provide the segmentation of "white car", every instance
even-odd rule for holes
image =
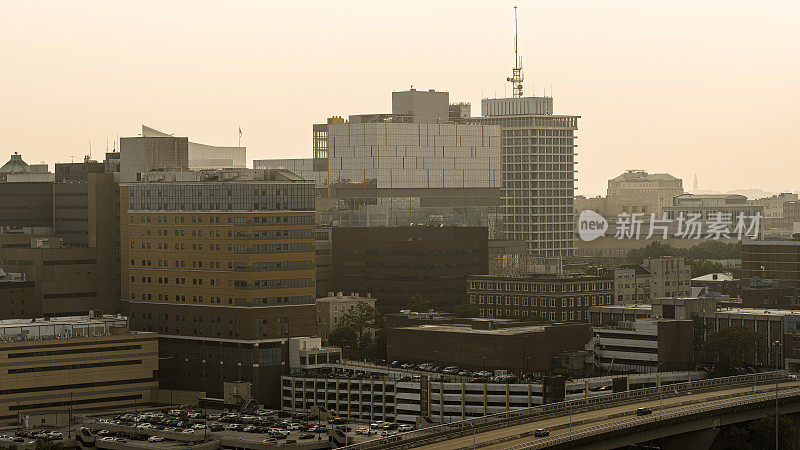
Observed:
[[[163,442],[164,440],[164,438],[160,436],[150,436],[148,439],[149,442]]]
[[[206,428],[206,426],[207,425],[198,423],[193,425],[192,428],[197,430],[201,430]]]
[[[382,429],[383,427],[386,423],[382,421],[378,421],[370,424],[370,428],[378,428]]]
[[[369,430],[368,428],[365,428],[361,427],[363,428],[358,428],[355,432],[355,433],[360,435],[364,435],[368,434]]]
[[[413,431],[413,426],[405,424],[401,425],[399,425],[397,429],[400,432],[404,432]]]
[[[301,430],[300,429],[300,425],[296,423],[294,423],[286,425],[286,430],[293,431]]]

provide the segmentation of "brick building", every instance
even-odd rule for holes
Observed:
[[[561,323],[538,326],[504,326],[490,321],[476,320],[469,324],[426,325],[386,329],[388,359],[416,363],[429,362],[443,367],[451,365],[470,370],[482,370],[505,369],[515,373],[546,373],[550,371],[553,357],[564,352],[582,350],[591,337],[591,328],[589,324],[579,323]]]
[[[434,310],[451,310],[457,305],[465,303],[466,297],[465,282],[470,275],[488,273],[488,229],[483,227],[430,226],[413,226],[409,227],[348,227],[334,228],[332,234],[332,284],[335,291],[370,293],[377,300],[376,306],[382,313],[395,312],[405,308],[411,296],[418,294],[430,303]]]
[[[19,274],[7,273],[0,268],[0,319],[10,319],[35,318],[40,316],[40,305],[35,294],[34,282],[26,280],[24,274]]]
[[[562,277],[532,275],[520,277],[508,277],[489,275],[476,275],[468,278],[468,302],[478,306],[480,317],[487,318],[498,317],[522,320],[571,321],[588,320],[587,310],[592,306],[613,304],[614,286],[613,274],[600,276],[581,275]]]

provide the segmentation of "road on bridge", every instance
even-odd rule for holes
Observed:
[[[537,437],[529,436],[518,438],[513,437],[526,433],[531,433],[535,430],[541,428],[550,430],[551,435],[569,433],[569,422],[573,423],[573,430],[599,425],[621,419],[613,416],[620,414],[633,414],[638,407],[647,407],[657,411],[659,406],[659,400],[648,400],[637,403],[620,406],[613,406],[605,409],[572,414],[570,419],[569,415],[494,430],[418,447],[422,449],[470,449],[474,446],[486,449],[504,449],[526,443],[535,441]],[[664,398],[661,402],[661,410],[665,411],[692,403],[704,402],[719,398],[737,394],[744,395],[753,395],[753,387],[749,386],[687,395],[678,397]],[[800,386],[800,381],[780,383],[781,388],[794,387]],[[758,385],[757,392],[762,393],[771,389],[770,385]],[[775,385],[771,385],[773,393]],[[668,385],[663,390],[667,391]]]

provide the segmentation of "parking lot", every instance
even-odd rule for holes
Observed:
[[[283,411],[261,410],[248,413],[222,412],[206,412],[186,408],[132,413],[122,413],[88,419],[84,423],[85,431],[97,436],[98,441],[121,444],[133,444],[163,448],[214,439],[231,442],[242,442],[286,446],[308,444],[318,441],[328,442],[331,433],[336,433],[340,438],[346,436],[350,444],[413,430],[410,426],[383,422],[359,423],[342,418],[323,420],[312,414],[291,414]]]

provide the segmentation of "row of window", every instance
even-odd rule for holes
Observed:
[[[524,282],[502,282],[469,280],[469,288],[472,290],[500,291],[545,292],[584,292],[613,289],[613,281],[584,282],[573,283],[567,282],[562,283]]]
[[[530,306],[555,307],[560,304],[561,307],[573,307],[607,305],[612,304],[612,298],[611,294],[580,297],[564,297],[559,299],[555,298],[539,297],[499,296],[470,294],[469,299],[470,303],[485,304],[490,305],[494,304],[499,305]]]
[[[518,318],[520,317],[525,318],[539,319],[553,321],[559,320],[557,312],[520,310],[518,309],[487,309],[479,308],[479,316],[483,318],[509,318],[513,317]],[[568,321],[588,319],[590,313],[579,310],[575,311],[562,311],[560,317],[560,321]]]

